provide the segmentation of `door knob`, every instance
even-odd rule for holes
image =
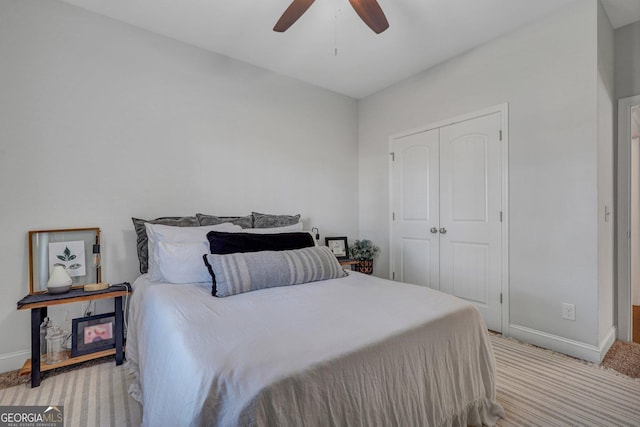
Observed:
[[[432,227],[430,230],[430,232],[435,234],[436,232],[437,234],[438,230],[436,227]]]
[[[447,232],[446,228],[442,227],[443,228],[440,228],[439,232],[442,234],[446,234]]]

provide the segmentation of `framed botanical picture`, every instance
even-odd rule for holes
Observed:
[[[349,255],[348,252],[348,248],[347,237],[326,237],[325,240],[326,245],[331,251],[337,259],[341,260],[348,259]]]
[[[47,291],[47,283],[54,267],[61,265],[72,279],[72,287],[77,288],[86,284],[97,283],[101,282],[100,251],[100,228],[80,228],[78,229],[44,230],[30,231],[28,239],[29,247],[29,262],[30,294],[39,294]]]
[[[74,357],[115,348],[115,313],[108,313],[81,318],[72,319],[72,343],[71,356]]]
[[[49,260],[49,271],[52,271],[55,266],[60,265],[66,270],[70,277],[81,277],[86,275],[86,262],[84,241],[70,241],[66,242],[63,241],[59,242],[52,242],[48,244]]]

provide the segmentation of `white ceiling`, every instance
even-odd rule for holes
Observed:
[[[612,24],[616,29],[640,20],[640,0],[601,0]]]
[[[355,98],[364,97],[425,69],[542,17],[576,0],[378,0],[388,19],[391,28],[379,35],[372,32],[358,17],[347,0],[317,0],[301,18],[285,33],[272,32],[272,28],[291,0],[62,0],[69,3],[145,29]],[[615,26],[620,26],[640,19],[640,0],[604,0],[605,7]]]

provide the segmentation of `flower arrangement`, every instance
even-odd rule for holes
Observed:
[[[354,244],[349,247],[350,257],[358,261],[356,265],[356,271],[367,274],[373,274],[373,260],[379,251],[379,247],[375,245],[369,240],[364,239],[362,240],[356,240]]]
[[[356,240],[354,244],[349,247],[349,251],[351,258],[360,261],[372,261],[376,256],[379,252],[379,247],[373,244],[372,241],[365,239],[361,240]]]

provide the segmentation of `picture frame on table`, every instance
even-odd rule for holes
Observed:
[[[106,350],[115,348],[115,333],[116,329],[115,324],[115,313],[107,313],[87,317],[72,319],[72,340],[71,357],[79,356]]]
[[[349,258],[347,237],[325,237],[325,243],[326,245],[338,260],[345,260]]]
[[[47,284],[54,267],[59,265],[63,267],[72,280],[72,288],[81,288],[86,284],[101,283],[102,271],[100,263],[100,228],[94,227],[92,228],[58,229],[50,230],[34,230],[28,232],[29,256],[29,295],[44,293],[48,291]]]

